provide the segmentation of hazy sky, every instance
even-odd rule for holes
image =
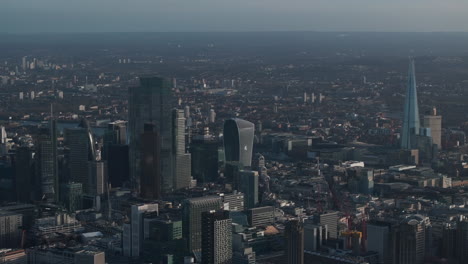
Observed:
[[[18,33],[33,32],[113,32],[148,31],[258,31],[267,30],[271,31],[298,30],[327,31],[468,31],[468,0],[462,0],[0,0],[0,32]]]

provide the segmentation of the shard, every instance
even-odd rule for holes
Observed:
[[[414,135],[419,135],[420,125],[419,112],[418,105],[416,84],[415,71],[414,60],[411,58],[409,67],[408,84],[406,94],[405,104],[404,109],[404,113],[401,137],[401,149],[412,149],[413,145]]]

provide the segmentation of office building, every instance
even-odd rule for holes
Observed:
[[[111,144],[106,147],[107,148],[105,160],[107,161],[108,178],[109,184],[110,182],[111,187],[123,187],[125,183],[129,182],[130,178],[129,177],[129,145]]]
[[[88,163],[89,169],[88,174],[89,180],[88,187],[88,194],[93,196],[97,196],[101,195],[105,193],[107,189],[107,163],[103,161],[91,161]]]
[[[224,142],[225,159],[226,163],[235,162],[239,163],[245,167],[250,167],[252,160],[253,143],[254,137],[254,124],[250,122],[236,118],[225,120],[223,132]]]
[[[147,123],[144,127],[144,132],[141,137],[141,154],[139,155],[141,158],[141,164],[140,169],[141,173],[140,182],[140,193],[143,198],[152,199],[157,199],[161,198],[162,187],[161,166],[161,159],[160,157],[161,153],[161,149],[160,144],[161,142],[159,134],[156,130],[154,124]]]
[[[244,194],[242,193],[235,192],[231,194],[222,194],[220,195],[222,199],[224,211],[225,210],[233,212],[237,212],[244,211],[245,206],[244,205]]]
[[[468,219],[464,219],[457,222],[456,233],[455,238],[456,236],[455,245],[455,250],[456,258],[460,261],[464,261],[468,260],[468,249],[467,251],[468,245]]]
[[[54,134],[53,130],[57,130],[56,129],[55,125],[51,125],[50,129],[45,128],[41,128],[38,136],[36,142],[36,153],[37,157],[36,170],[39,180],[40,178],[41,194],[41,199],[50,202],[59,201],[58,176],[57,149],[56,136],[56,131]],[[51,123],[54,124],[54,121]]]
[[[328,231],[327,238],[332,239],[337,239],[338,237],[338,218],[339,220],[338,212],[324,212],[313,215],[312,219],[314,224],[319,225],[325,226],[326,224]]]
[[[72,183],[65,183],[61,184],[61,188],[60,195],[61,198],[60,201],[69,212],[74,212],[78,210],[81,210],[83,206],[83,201],[82,203],[83,195],[82,184],[80,183],[76,183],[70,182]]]
[[[304,264],[304,230],[303,223],[299,220],[291,220],[286,223],[285,231],[286,243],[286,250],[287,264]]]
[[[261,207],[253,208],[249,209],[246,211],[249,225],[252,227],[267,226],[273,224],[275,220],[274,210],[275,210],[273,206],[264,206],[266,207]]]
[[[326,225],[318,225],[314,224],[312,220],[308,219],[306,219],[304,223],[304,249],[308,251],[314,252],[319,250],[326,242],[328,239],[328,229]]]
[[[429,128],[430,130],[431,135],[433,144],[436,144],[438,149],[441,149],[442,145],[441,146],[442,126],[442,116],[438,115],[437,114],[437,109],[434,107],[431,114],[429,115],[425,115],[424,118],[424,127]]]
[[[7,140],[7,134],[4,126],[0,126],[0,144],[5,144]]]
[[[216,119],[216,113],[214,109],[210,109],[209,118],[209,123],[215,123]]]
[[[244,204],[246,208],[254,208],[258,203],[258,193],[259,177],[258,172],[254,171],[251,171],[243,170],[239,172],[239,191],[243,193],[244,193]]]
[[[175,109],[173,112],[173,128],[174,136],[173,134],[174,150],[174,189],[176,190],[186,188],[190,186],[191,180],[191,154],[186,152],[186,121],[183,110]]]
[[[401,149],[412,149],[414,145],[414,136],[419,134],[420,128],[420,124],[418,103],[417,94],[415,72],[415,67],[414,60],[411,59],[409,69],[408,80],[408,84],[407,88],[404,108],[404,112],[402,128],[401,137]]]
[[[86,129],[82,128],[67,128],[65,131],[65,145],[69,148],[68,161],[69,173],[70,181],[81,183],[83,188],[83,193],[89,193],[89,179],[88,175],[89,171],[88,166],[89,159],[90,143],[89,137]]]
[[[189,252],[200,252],[202,245],[202,212],[208,212],[212,210],[218,210],[222,208],[222,202],[221,197],[217,196],[207,196],[205,197],[201,197],[188,199],[184,200],[183,205],[183,228],[184,236],[188,241],[188,248]]]
[[[21,236],[22,219],[22,215],[17,213],[6,211],[0,211],[0,248],[20,248]]]
[[[202,138],[200,139],[193,139],[190,145],[191,158],[192,172],[193,177],[197,180],[197,182],[203,183],[214,182],[218,179],[218,150],[219,142],[211,138]]]
[[[377,252],[379,257],[379,264],[389,264],[393,262],[393,249],[394,245],[393,240],[392,231],[394,231],[392,224],[387,222],[378,221],[374,221],[367,224],[367,250]]]
[[[426,248],[426,225],[427,218],[419,215],[413,215],[407,217],[398,227],[398,229],[396,233],[397,237],[397,257],[398,263],[403,264],[419,264],[424,263],[424,260]]]
[[[131,206],[131,215],[130,224],[124,224],[123,229],[123,240],[122,238],[123,246],[123,251],[125,256],[138,257],[143,250],[144,230],[144,224],[143,217],[144,213],[149,212],[158,212],[158,204],[154,203],[155,204],[140,204]]]
[[[142,77],[140,80],[140,87],[129,88],[129,117],[128,130],[129,136],[130,176],[134,187],[140,188],[141,166],[142,162],[141,157],[141,151],[142,147],[141,140],[141,136],[144,131],[144,123],[153,123],[157,126],[155,131],[158,132],[160,140],[160,157],[161,185],[163,193],[170,193],[173,189],[174,178],[173,149],[173,139],[172,110],[172,94],[170,81],[156,77]]]
[[[202,213],[202,264],[227,264],[232,263],[232,226],[231,228],[232,221],[229,217],[229,211],[209,211]]]
[[[26,203],[32,201],[34,197],[33,191],[34,187],[33,185],[34,181],[33,177],[34,173],[33,151],[28,147],[18,147],[16,150],[15,161],[14,161],[16,180],[16,193],[17,201]]]
[[[104,145],[111,144],[126,145],[127,143],[127,123],[126,121],[122,121],[118,121],[110,122],[104,135]]]

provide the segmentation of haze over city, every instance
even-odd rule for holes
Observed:
[[[382,0],[294,0],[287,1],[279,0],[239,0],[235,1],[221,0],[203,0],[197,1],[175,0],[136,0],[132,1],[118,0],[84,0],[78,1],[44,0],[39,1],[27,0],[2,0],[0,12],[0,32],[15,33],[66,32],[125,32],[218,31],[379,31],[403,32],[468,31],[467,1],[461,0],[413,0],[409,1],[401,0],[386,1]]]

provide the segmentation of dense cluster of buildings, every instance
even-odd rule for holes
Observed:
[[[327,93],[325,87],[335,88],[338,84],[316,81],[317,89],[299,89],[298,80],[292,80],[274,96],[265,96],[252,80],[233,78],[218,80],[152,77],[124,78],[110,73],[99,75],[94,86],[88,78],[52,78],[50,87],[37,81],[34,89],[20,92],[8,101],[34,108],[36,103],[48,105],[49,112],[15,115],[0,124],[0,263],[188,263],[232,264],[277,263],[359,263],[380,264],[465,263],[468,243],[468,196],[465,191],[468,186],[468,156],[466,152],[464,127],[442,127],[442,117],[435,106],[420,116],[415,64],[411,59],[405,98],[398,97],[403,115],[395,117],[378,94],[380,82],[370,83],[364,78],[362,91]],[[73,72],[73,68],[88,69],[85,64],[52,63],[47,60],[24,57],[16,67],[2,66],[10,74],[0,76],[2,88],[21,87],[45,72]],[[118,58],[118,67],[146,64],[138,60]],[[80,106],[74,110],[64,106],[67,100]],[[105,91],[111,86],[121,93]]]

